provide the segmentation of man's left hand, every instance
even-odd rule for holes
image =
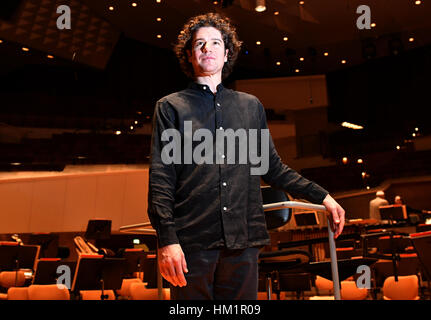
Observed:
[[[345,210],[328,194],[325,198],[322,203],[326,208],[330,215],[330,220],[332,223],[332,229],[334,232],[334,237],[335,239],[341,234],[344,227],[345,221]]]

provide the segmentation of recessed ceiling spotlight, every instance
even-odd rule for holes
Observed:
[[[346,60],[342,59],[344,60],[341,60],[342,65],[343,64],[346,64]]]
[[[22,47],[22,51],[28,52],[29,50],[30,49],[26,47]]]
[[[109,6],[108,8],[111,12],[112,10],[113,12],[114,8],[113,6]]]
[[[304,5],[305,3],[305,1],[299,1],[299,2],[300,5]]]
[[[134,7],[138,6],[137,5],[136,1],[135,3],[134,1],[131,5]]]
[[[278,61],[276,63],[277,66],[281,65],[281,63],[282,62]]]
[[[301,71],[299,69],[295,69],[295,72],[298,73]]]
[[[255,11],[259,12],[263,12],[267,9],[266,8],[265,0],[256,0],[256,2]]]
[[[324,56],[328,56],[330,54],[328,52],[324,52]]]
[[[416,5],[420,5],[421,3],[421,1],[420,0],[416,0],[415,3]]]
[[[274,15],[278,16],[276,15],[279,15],[279,11],[275,11],[274,14]]]
[[[412,37],[410,37],[409,40],[409,42],[414,42],[415,39]]]
[[[47,58],[52,59],[55,57],[53,55],[49,55],[48,53]]]
[[[261,45],[261,41],[256,41],[256,45]]]
[[[158,17],[157,19],[156,17],[156,21],[161,22],[162,20],[162,18]]]
[[[283,41],[288,41],[288,37],[283,37]]]
[[[158,34],[157,37],[159,39],[163,38],[162,37],[162,35]]]
[[[372,27],[376,27],[376,23],[371,23],[370,27],[371,26]]]
[[[299,60],[301,61],[304,61],[304,58],[302,57],[301,56]]]

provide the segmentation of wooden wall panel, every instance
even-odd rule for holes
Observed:
[[[30,222],[33,192],[33,183],[29,182],[14,182],[10,183],[0,183],[0,233],[20,233],[29,232],[30,228]]]

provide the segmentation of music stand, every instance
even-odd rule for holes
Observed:
[[[121,288],[123,278],[123,274],[125,266],[125,258],[106,258],[102,255],[80,255],[77,264],[72,286],[71,291],[76,293],[82,290],[101,290],[101,300],[105,300],[109,297],[103,293],[106,290],[117,290]]]
[[[31,245],[5,244],[0,243],[0,271],[6,270],[10,270],[29,269],[34,270],[35,265],[35,261],[38,257],[40,246],[35,245]]]
[[[64,265],[69,267],[72,275],[75,273],[76,265],[76,261],[62,261],[58,258],[49,259],[51,258],[47,258],[45,259],[41,259],[37,261],[36,265],[35,272],[32,284],[37,284],[41,285],[48,284],[53,284],[57,283],[57,279],[62,274],[58,274],[57,271],[58,267]]]
[[[93,219],[88,221],[87,230],[86,228],[85,236],[83,236],[87,239],[96,240],[106,240],[110,238],[111,234],[111,226],[112,222],[111,220],[97,219]]]
[[[294,214],[294,217],[297,228],[298,227],[314,226],[319,225],[319,220],[316,211],[309,211],[305,212],[299,212]]]
[[[400,221],[407,220],[407,213],[406,206],[404,205],[387,205],[385,206],[380,206],[379,209],[381,220],[389,220],[390,224],[392,224],[392,221]]]
[[[146,259],[146,254],[143,249],[125,249],[123,254],[123,258],[126,260],[124,274],[127,277],[132,277],[133,273],[135,272],[142,273],[144,268],[144,263]],[[144,275],[145,277],[145,272]]]
[[[32,233],[29,237],[28,244],[39,245],[40,249],[39,258],[56,258],[58,254],[59,238],[59,234],[49,233]]]

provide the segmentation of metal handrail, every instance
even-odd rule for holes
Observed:
[[[331,223],[328,217],[328,235],[331,265],[332,276],[334,293],[335,300],[341,300],[340,286],[338,270],[338,266],[336,252],[336,247],[335,242],[334,233],[331,227]],[[285,202],[280,202],[268,204],[263,205],[264,210],[267,211],[285,208],[306,209],[324,212],[327,212],[326,206],[314,204],[295,201],[283,201]]]

